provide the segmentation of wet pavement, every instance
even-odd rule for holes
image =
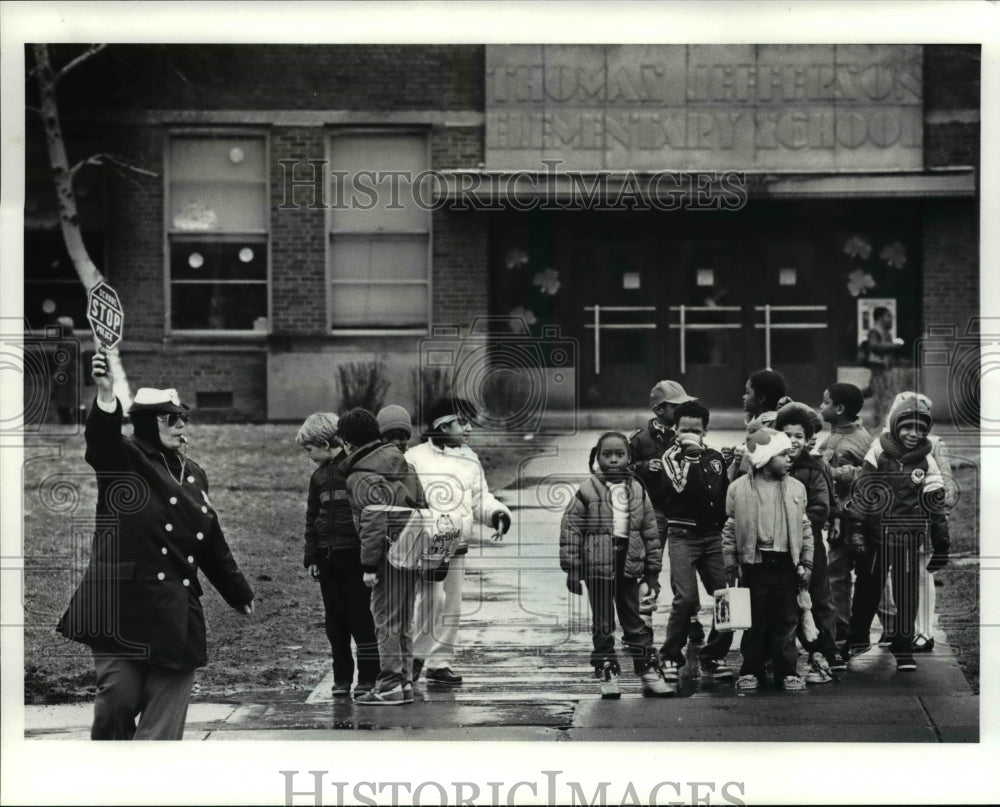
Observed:
[[[972,694],[942,633],[938,632],[934,653],[919,655],[917,673],[898,673],[888,652],[877,647],[855,659],[839,681],[788,694],[769,686],[749,695],[737,695],[732,682],[715,682],[699,674],[695,646],[689,645],[677,693],[671,698],[645,699],[630,664],[622,657],[621,700],[602,701],[589,664],[590,617],[586,598],[568,594],[558,562],[558,531],[563,509],[586,473],[587,456],[599,432],[587,432],[563,440],[547,454],[525,464],[521,484],[498,494],[512,509],[515,523],[505,542],[473,545],[468,558],[459,654],[455,667],[465,678],[461,687],[421,682],[415,688],[415,703],[395,706],[363,706],[331,697],[332,673],[321,679],[309,695],[236,704],[195,704],[191,706],[185,740],[519,740],[542,741],[644,740],[759,741],[976,742],[979,737],[979,697]],[[29,739],[86,739],[91,705],[26,707],[25,736]],[[664,576],[660,608],[652,618],[657,645],[663,641],[669,607],[669,584]],[[719,446],[738,442],[739,431],[711,433],[709,444]],[[711,612],[704,607],[699,617],[707,629]],[[738,666],[740,656],[735,649],[728,662]]]

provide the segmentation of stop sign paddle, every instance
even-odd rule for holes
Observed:
[[[114,349],[121,342],[123,331],[123,310],[118,296],[114,289],[102,280],[89,291],[87,317],[99,347],[108,350]]]

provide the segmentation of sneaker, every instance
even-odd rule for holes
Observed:
[[[935,643],[935,639],[921,634],[914,639],[912,647],[913,652],[930,652],[933,650]]]
[[[337,698],[348,697],[351,693],[351,683],[335,682],[332,687],[332,697]]]
[[[411,679],[414,683],[418,681],[424,664],[424,659],[420,658],[413,658],[412,660]]]
[[[847,662],[859,655],[871,650],[871,644],[853,644],[845,643],[841,651],[841,656],[844,661]]]
[[[736,687],[737,691],[754,691],[758,689],[760,685],[760,681],[756,675],[740,675],[736,682]]]
[[[821,653],[813,652],[810,658],[810,668],[805,677],[805,684],[822,684],[832,682],[833,678],[831,674],[829,664],[826,658]]]
[[[355,703],[362,705],[401,705],[406,702],[402,686],[397,684],[396,686],[384,691],[373,689],[355,699]]]
[[[788,675],[790,676],[785,676],[782,682],[782,688],[786,691],[801,691],[805,689],[805,682],[801,676],[797,675]]]
[[[914,671],[918,668],[912,655],[900,655],[896,657],[896,667],[897,671]]]
[[[407,704],[414,703],[413,687],[412,683],[407,683],[402,686],[403,698],[403,703]]]
[[[616,661],[606,660],[601,668],[595,668],[595,675],[600,681],[600,689],[602,699],[619,699],[621,695],[619,683],[620,669]]]
[[[661,670],[665,681],[669,684],[677,684],[679,681],[679,667],[676,662],[665,660],[661,662]]]
[[[704,629],[699,620],[695,618],[690,621],[688,633],[688,641],[694,644],[702,644],[705,640],[705,634]]]
[[[736,673],[720,659],[704,659],[700,661],[700,669],[703,675],[709,676],[716,680],[731,680]]]
[[[831,673],[847,672],[847,662],[843,659],[839,653],[832,658],[828,660],[828,667]]]
[[[460,685],[463,681],[462,676],[455,673],[448,667],[437,669],[428,669],[425,674],[425,679],[429,682],[450,685]]]
[[[360,682],[354,686],[353,697],[355,700],[360,696],[370,691],[375,688],[375,682],[371,681],[372,682]]]
[[[649,665],[645,671],[640,675],[643,695],[647,697],[666,697],[674,694],[675,690],[668,685],[665,679],[658,660],[654,657],[649,660]]]

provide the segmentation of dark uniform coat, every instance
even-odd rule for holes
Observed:
[[[203,592],[198,577],[199,567],[230,606],[239,609],[253,601],[253,592],[232,556],[209,498],[205,471],[189,459],[182,466],[174,460],[173,474],[160,450],[121,433],[122,409],[119,402],[114,413],[103,412],[95,403],[86,424],[86,460],[97,472],[98,494],[95,531],[89,566],[56,630],[64,636],[92,647],[95,651],[184,671],[204,666],[207,660],[205,621],[199,598]],[[177,471],[184,467],[179,482]]]

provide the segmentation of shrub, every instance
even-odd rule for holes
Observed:
[[[386,376],[387,369],[385,364],[380,361],[373,360],[354,362],[337,366],[341,395],[339,410],[341,414],[355,407],[361,407],[375,414],[382,408],[389,385],[389,381]]]

